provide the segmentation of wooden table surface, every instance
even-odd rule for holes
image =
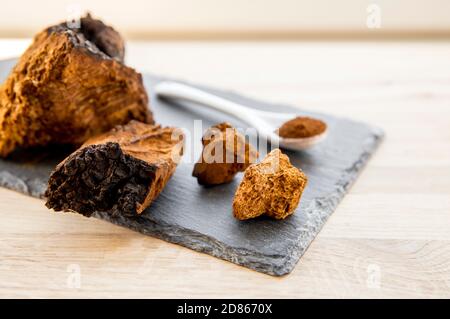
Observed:
[[[307,297],[450,297],[450,42],[390,42],[386,43],[342,42],[226,42],[137,42],[128,44],[128,63],[142,72],[152,72],[235,90],[257,98],[296,105],[372,123],[386,129],[386,140],[290,275],[279,278],[266,275],[95,219],[89,219],[73,214],[53,213],[45,208],[42,200],[34,199],[6,189],[0,189],[0,297],[176,297],[185,298],[238,297],[288,298]],[[18,56],[29,42],[22,40],[0,40],[0,58]]]

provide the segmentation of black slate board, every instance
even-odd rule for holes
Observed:
[[[95,213],[97,217],[128,228],[200,251],[267,274],[276,275],[284,275],[290,272],[313,240],[381,141],[383,134],[381,130],[362,123],[323,114],[318,114],[283,105],[275,105],[249,99],[233,93],[202,87],[216,94],[251,107],[266,110],[301,113],[324,119],[329,125],[330,132],[326,141],[312,149],[301,152],[286,152],[294,165],[302,168],[309,178],[309,183],[296,213],[283,221],[276,221],[266,218],[261,218],[248,221],[239,221],[233,218],[231,208],[234,192],[242,176],[238,176],[231,184],[207,188],[198,185],[196,179],[191,176],[193,163],[181,163],[173,177],[157,200],[138,218],[110,218],[106,213]],[[42,150],[18,154],[12,159],[0,160],[0,185],[36,197],[42,197],[49,174],[55,165],[67,154],[68,150],[60,149],[56,151]],[[162,124],[184,127],[192,132],[194,120],[202,119],[204,129],[213,124],[226,120],[244,129],[243,124],[215,112],[205,113],[203,108],[199,114],[192,105],[183,107],[172,105],[157,99],[151,94],[151,105],[157,121]],[[0,83],[4,80],[16,60],[0,61]],[[152,86],[163,78],[152,75],[144,75],[145,84],[151,93]]]

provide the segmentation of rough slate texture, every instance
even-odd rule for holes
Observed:
[[[238,221],[232,217],[232,198],[242,175],[238,175],[233,183],[206,188],[198,185],[196,179],[191,176],[193,166],[196,158],[190,163],[181,163],[173,177],[159,197],[141,216],[134,218],[110,218],[104,213],[96,213],[96,217],[108,220],[113,223],[178,244],[272,275],[283,275],[291,272],[293,268],[333,211],[380,142],[384,133],[380,130],[361,123],[326,115],[302,111],[301,114],[315,116],[325,120],[329,124],[330,133],[325,142],[310,150],[302,152],[287,152],[294,166],[300,166],[309,177],[309,182],[297,211],[293,216],[281,221],[263,218],[246,221]],[[45,190],[48,177],[52,169],[69,151],[60,148],[57,155],[49,151],[35,151],[30,155],[15,154],[15,160],[0,160],[0,185],[36,197],[41,197]],[[193,119],[202,119],[204,130],[207,126],[226,120],[242,128],[239,122],[214,112],[195,112],[191,106],[183,107],[167,104],[151,96],[151,101],[156,121],[164,125],[171,125],[184,127],[192,131]],[[271,105],[263,102],[251,100],[229,92],[218,91],[209,89],[215,93],[252,107],[300,113],[296,108],[279,105]],[[0,61],[0,81],[3,81],[15,61]],[[150,88],[162,78],[148,75],[144,77],[146,87]],[[29,159],[27,163],[22,158]]]

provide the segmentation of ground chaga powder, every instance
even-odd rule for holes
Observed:
[[[278,135],[284,138],[305,138],[314,136],[323,133],[326,129],[326,124],[322,121],[308,117],[297,117],[293,119],[286,122],[280,127],[278,131]]]

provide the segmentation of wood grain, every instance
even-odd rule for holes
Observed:
[[[292,273],[282,278],[275,278],[265,275],[94,219],[87,219],[77,215],[52,213],[44,207],[42,201],[0,188],[0,297],[178,297],[183,298],[240,297],[361,297],[450,298],[450,59],[450,44],[429,42],[423,43],[319,43],[251,43],[155,42],[150,43],[131,43],[128,48],[128,61],[140,70],[168,75],[235,90],[251,96],[277,102],[288,103],[369,122],[385,129],[387,137],[384,143]],[[1,40],[0,45],[1,58],[20,54],[26,45],[26,41]],[[80,289],[68,284],[73,264],[81,270]]]

